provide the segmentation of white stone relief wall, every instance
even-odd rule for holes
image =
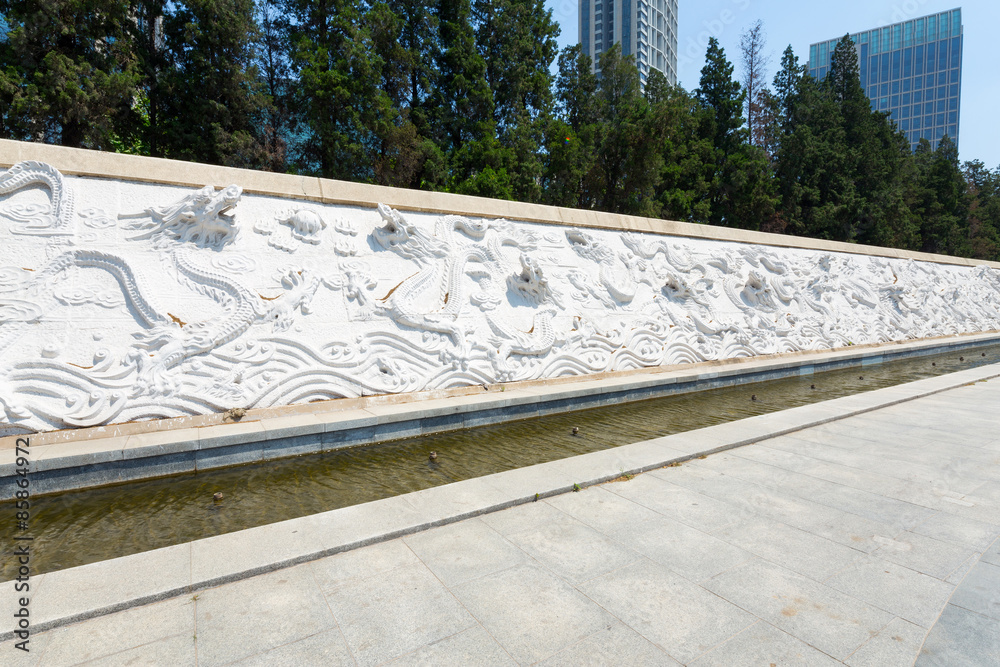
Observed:
[[[552,377],[1000,329],[1000,271],[851,255],[520,222],[329,205],[242,194],[240,187],[191,189],[124,181],[63,177],[51,166],[28,161],[0,174],[0,435],[337,398]]]

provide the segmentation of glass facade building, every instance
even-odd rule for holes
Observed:
[[[665,75],[669,83],[677,84],[677,0],[579,0],[579,34],[583,52],[593,58],[596,70],[599,55],[616,43],[621,43],[623,55],[634,55],[639,72],[641,82],[644,86],[651,69],[659,70]]]
[[[889,112],[914,149],[922,137],[928,139],[934,149],[943,136],[947,135],[958,145],[959,130],[963,32],[960,8],[850,35],[858,55],[861,83],[871,101],[872,109]],[[840,38],[810,45],[809,72],[815,78],[824,78],[829,70],[831,56]]]

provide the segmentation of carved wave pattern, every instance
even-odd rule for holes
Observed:
[[[84,178],[68,182],[50,165],[23,162],[0,176],[0,244],[13,248],[19,265],[0,268],[0,434],[217,412],[233,407],[266,407],[330,399],[576,375],[1000,329],[1000,270],[599,230],[566,229],[541,224],[401,212],[381,205],[377,211],[314,204],[295,206],[261,197],[243,203],[239,186],[188,191],[119,181],[115,199]],[[20,191],[39,184],[50,192],[49,205],[23,199]],[[107,212],[107,201],[144,202],[122,212]]]

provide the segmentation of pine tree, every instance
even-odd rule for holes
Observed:
[[[805,67],[800,65],[790,44],[782,54],[781,65],[773,80],[774,117],[775,129],[771,131],[779,137],[791,131],[791,126],[793,122],[795,101],[800,97],[803,78],[807,75]]]
[[[0,45],[0,132],[6,138],[42,141],[70,146],[110,150],[116,138],[133,132],[137,122],[132,108],[136,99],[140,75],[137,62],[130,46],[131,3],[121,1],[84,0],[2,0],[0,10],[9,25],[8,39]]]
[[[699,87],[696,92],[697,98],[703,109],[711,112],[706,135],[713,144],[715,169],[710,180],[708,221],[713,224],[755,229],[774,226],[776,198],[773,181],[770,176],[767,156],[760,147],[748,145],[749,133],[744,126],[743,110],[747,95],[738,82],[733,80],[733,66],[726,58],[724,51],[713,36],[709,42]]]
[[[845,140],[837,106],[819,83],[799,69],[789,48],[783,61],[787,65],[777,75],[785,80],[783,85],[776,84],[781,131],[775,171],[780,199],[779,214],[788,232],[821,238],[833,238],[832,228],[836,226],[835,220],[840,207],[838,196],[843,189],[851,187],[844,151]]]
[[[476,47],[469,0],[440,0],[436,8],[439,50],[436,61],[436,74],[431,101],[432,115],[429,121],[435,133],[435,139],[447,158],[449,172],[447,188],[455,192],[510,199],[512,195],[510,152],[503,149],[496,138],[493,95],[486,78],[486,64]]]
[[[663,74],[655,70],[650,72],[645,91],[660,138],[658,150],[662,158],[660,181],[655,191],[661,217],[680,221],[704,223],[709,220],[711,186],[715,171],[715,149],[707,135],[714,113],[700,105],[695,98],[681,87],[670,85]]]
[[[726,58],[725,53],[715,37],[711,37],[706,54],[706,65],[702,68],[699,87],[695,92],[698,100],[705,107],[713,110],[712,135],[713,145],[720,150],[723,156],[733,152],[748,139],[742,112],[746,96],[739,83],[733,79],[734,68]]]
[[[770,105],[770,98],[765,79],[765,73],[769,64],[769,56],[764,52],[766,40],[762,21],[758,20],[747,30],[741,34],[740,47],[743,63],[742,87],[746,94],[745,107],[747,125],[750,143],[764,148],[767,142],[768,112]]]
[[[968,254],[969,205],[968,184],[959,167],[957,147],[947,136],[939,142],[937,150],[931,151],[929,141],[922,139],[914,156],[917,167],[916,184],[917,197],[912,204],[914,214],[920,225],[920,251],[949,254]]]
[[[252,0],[187,0],[183,3],[169,4],[163,18],[164,62],[154,89],[158,110],[157,124],[151,129],[155,133],[158,152],[167,157],[213,164],[258,168],[266,162],[259,127],[267,102],[254,62],[254,44],[258,34]]]
[[[990,172],[981,161],[976,160],[964,163],[963,172],[968,186],[969,204],[969,219],[968,238],[969,256],[979,259],[1000,261],[1000,168]]]
[[[294,117],[292,95],[294,84],[291,74],[289,31],[290,27],[277,0],[259,0],[256,9],[256,18],[259,28],[257,41],[255,45],[255,63],[261,78],[266,104],[261,110],[263,123],[259,130],[265,168],[279,173],[288,170],[289,144]]]
[[[835,239],[881,245],[901,242],[912,232],[908,228],[909,215],[904,202],[901,169],[909,154],[905,140],[886,113],[872,111],[870,102],[861,87],[855,45],[847,34],[837,45],[831,57],[830,73],[823,84],[837,106],[845,143],[840,149],[845,155],[845,170],[851,181],[840,194],[839,201],[841,205],[836,226],[831,232]]]
[[[541,147],[551,111],[553,78],[550,69],[557,52],[556,38],[560,29],[542,0],[476,0],[473,4],[473,23],[475,27],[477,49],[486,64],[485,77],[494,98],[494,119],[500,144],[510,152],[512,195],[521,201],[539,201],[541,194],[539,182],[542,171]]]
[[[639,73],[633,56],[622,56],[620,44],[616,44],[600,55],[599,66],[601,74],[598,96],[599,106],[599,133],[595,140],[595,166],[590,181],[593,187],[591,196],[600,210],[641,215],[657,215],[659,207],[655,197],[662,157],[658,149],[659,139],[649,103],[641,93]]]
[[[295,103],[301,115],[297,131],[306,137],[300,144],[301,151],[296,157],[301,169],[327,177],[369,182],[375,179],[376,138],[379,130],[392,122],[392,106],[379,86],[382,61],[374,51],[369,26],[362,20],[365,7],[358,0],[287,0],[286,11],[292,26],[292,61],[297,82]]]
[[[590,209],[595,203],[590,196],[588,178],[594,166],[596,136],[598,131],[597,78],[592,71],[591,58],[583,52],[580,44],[564,48],[558,59],[558,75],[556,81],[556,115],[548,120],[545,137],[541,201],[553,205]]]

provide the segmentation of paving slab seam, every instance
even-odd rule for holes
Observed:
[[[787,434],[943,392],[973,383],[1000,377],[1000,364],[987,366],[909,383],[917,390],[901,398],[893,397],[878,402],[877,393],[895,390],[904,385],[869,392],[875,400],[869,405],[847,409],[835,415],[809,419],[794,424],[691,453],[677,455],[669,450],[656,454],[654,461],[572,483],[559,483],[532,494],[519,494],[501,501],[487,504],[357,539],[344,541],[321,549],[311,549],[297,555],[219,575],[172,586],[109,603],[105,603],[32,624],[34,629],[42,631],[217,586],[420,532],[426,530],[611,481],[624,476],[636,475],[670,465],[782,436]],[[282,524],[289,526],[321,515],[313,515],[219,536],[246,534]],[[560,460],[567,462],[644,445],[656,441],[647,441]],[[39,576],[71,579],[60,588],[70,584],[77,569],[91,567],[86,565]],[[154,550],[113,560],[121,562],[115,566],[124,567]],[[446,497],[454,483],[413,493],[435,492]],[[530,466],[487,477],[501,478],[541,466]],[[369,503],[331,511],[330,515],[346,510],[364,511]],[[13,631],[0,632],[0,642],[13,638]],[[739,421],[699,430],[705,432],[739,423]],[[789,411],[781,411],[761,417],[777,417]],[[938,385],[924,390],[918,385]],[[845,400],[835,399],[812,406]],[[415,494],[394,497],[403,500]],[[198,540],[187,545],[195,545],[205,540]]]
[[[936,626],[956,595],[959,595],[963,586],[979,563],[983,562],[983,558],[998,544],[1000,544],[1000,538],[996,538],[991,544],[983,549],[976,559],[976,564],[968,568],[962,578],[954,587],[947,600],[936,617],[934,622],[928,629],[922,641],[917,654],[917,660],[923,652],[925,644],[934,632]],[[967,610],[974,614],[978,614],[977,610]]]
[[[567,385],[515,388],[505,396],[470,395],[431,400],[432,406],[417,402],[353,410],[347,415],[313,413],[223,425],[186,428],[37,446],[31,466],[38,495],[127,483],[168,476],[386,442],[403,437],[426,435],[590,407],[683,394],[692,391],[733,386],[844,367],[870,364],[993,344],[1000,338],[1000,334],[988,333],[939,341],[914,341],[862,350],[823,351],[821,358],[797,356],[746,362],[750,364],[708,370],[701,368],[679,370],[647,377],[590,378]],[[0,492],[14,489],[15,464],[0,464]],[[516,405],[530,408],[529,415],[506,409]],[[570,409],[561,404],[574,400],[578,404]],[[399,428],[397,433],[389,433],[385,428]]]

